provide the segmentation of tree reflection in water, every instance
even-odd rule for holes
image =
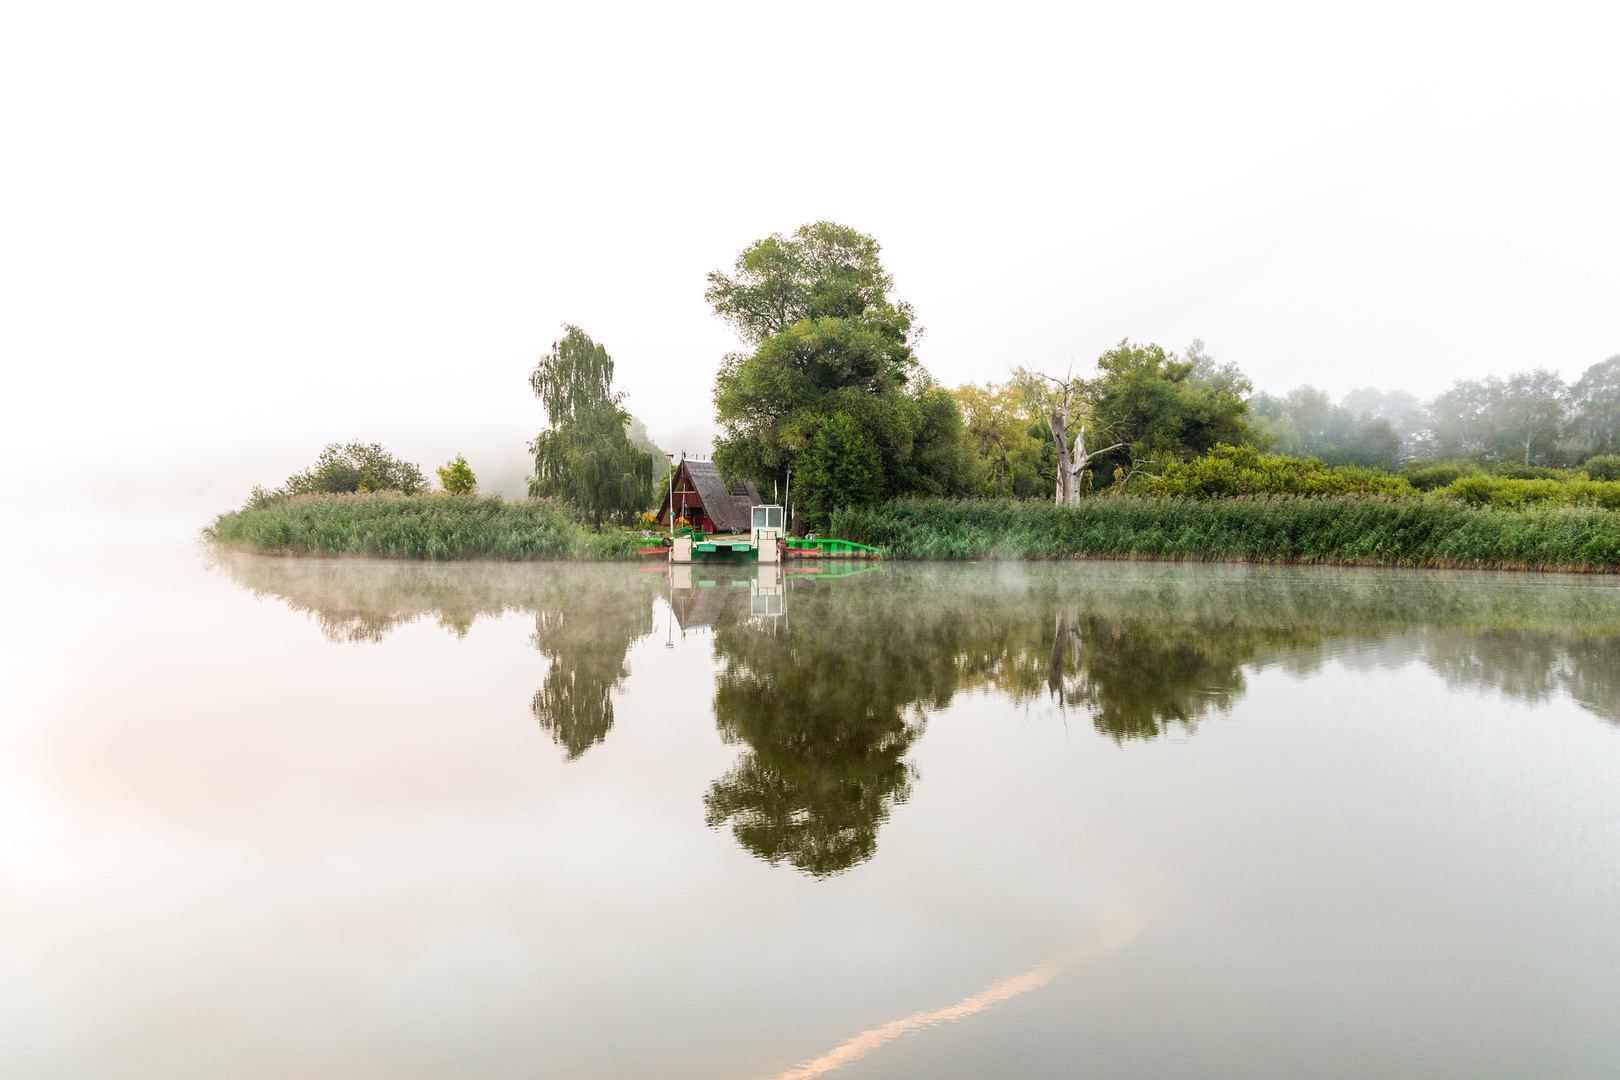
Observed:
[[[848,581],[795,581],[782,620],[751,619],[743,605],[709,606],[716,651],[723,664],[713,703],[721,737],[744,748],[734,767],[712,784],[705,801],[710,826],[729,825],[738,842],[761,858],[821,877],[849,869],[874,855],[879,827],[909,796],[919,773],[905,757],[931,714],[962,692],[991,691],[1022,705],[1044,699],[1088,714],[1097,732],[1119,742],[1159,737],[1172,727],[1189,733],[1204,716],[1229,710],[1244,694],[1246,673],[1274,665],[1303,674],[1320,667],[1331,650],[1390,644],[1380,662],[1399,665],[1421,659],[1450,681],[1534,701],[1563,690],[1597,714],[1614,719],[1620,679],[1620,592],[1576,594],[1506,588],[1500,579],[1440,575],[1165,567],[984,566],[973,568],[892,567]],[[1482,630],[1505,621],[1558,626],[1558,630]]]
[[[1117,740],[1157,737],[1172,723],[1189,731],[1196,721],[1212,711],[1225,711],[1245,690],[1243,668],[1269,640],[1253,634],[1219,632],[1197,625],[1091,616],[1072,612],[1057,613],[1046,686],[1051,696],[1064,705],[1087,709],[1097,730]]]
[[[464,636],[476,620],[520,611],[536,619],[531,644],[550,661],[545,677],[530,703],[534,718],[571,761],[604,740],[614,721],[612,696],[630,674],[626,659],[630,647],[653,630],[655,600],[663,583],[616,564],[416,563],[387,560],[264,557],[226,554],[213,557],[214,566],[256,595],[277,597],[296,610],[311,613],[329,642],[359,644],[379,643],[396,628],[428,617],[458,636]]]
[[[1116,739],[1154,737],[1170,723],[1189,725],[1212,708],[1226,708],[1244,689],[1242,666],[1277,636],[1170,621],[1086,615],[1053,609],[1060,599],[1037,588],[981,590],[969,598],[892,572],[855,581],[795,581],[786,618],[779,622],[737,617],[715,620],[715,649],[723,664],[713,699],[721,738],[745,748],[733,768],[713,783],[704,801],[710,826],[729,825],[738,842],[761,858],[821,877],[848,869],[874,855],[878,830],[895,806],[906,802],[918,773],[904,756],[924,730],[927,716],[964,690],[1000,690],[1020,702],[1048,693],[1064,706],[1086,708],[1098,730]]]
[[[947,629],[937,624],[885,619],[871,601],[885,599],[885,590],[859,589],[854,582],[828,582],[793,590],[791,619],[719,621],[715,627],[715,649],[723,664],[714,695],[715,719],[723,740],[746,747],[733,768],[713,783],[704,801],[710,826],[728,824],[743,847],[774,864],[783,861],[816,877],[837,873],[873,856],[878,830],[894,805],[907,801],[916,771],[903,757],[923,730],[928,709],[949,702],[957,684],[952,651],[938,646]]]
[[[1021,706],[1043,701],[1088,715],[1099,733],[1122,744],[1195,728],[1200,719],[1229,709],[1243,696],[1248,675],[1274,665],[1306,675],[1332,658],[1363,669],[1423,663],[1454,687],[1539,703],[1563,694],[1603,719],[1620,724],[1620,588],[1606,580],[1499,574],[1088,563],[945,566],[888,565],[841,580],[800,579],[762,589],[761,570],[739,569],[707,587],[626,566],[474,564],[455,565],[223,556],[215,564],[242,586],[312,614],[330,641],[377,643],[396,627],[425,616],[461,635],[480,617],[521,610],[536,619],[532,643],[550,662],[532,704],[534,718],[572,761],[605,739],[614,722],[613,695],[629,676],[628,650],[654,629],[655,596],[668,595],[680,625],[709,627],[721,669],[711,698],[719,734],[742,752],[704,797],[708,824],[728,827],[745,850],[821,878],[872,858],[879,829],[920,778],[907,756],[933,713],[964,692],[990,693]]]
[[[557,580],[535,610],[535,630],[530,643],[551,661],[544,680],[530,706],[541,728],[548,732],[569,760],[575,760],[596,744],[603,742],[614,722],[613,695],[630,673],[626,659],[630,646],[653,631],[653,593],[646,582],[617,575],[602,581]]]

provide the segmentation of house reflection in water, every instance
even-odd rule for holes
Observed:
[[[682,633],[701,630],[712,631],[717,627],[754,618],[774,620],[785,615],[788,578],[792,576],[819,576],[821,568],[795,569],[763,564],[728,566],[724,564],[671,565],[669,604]]]

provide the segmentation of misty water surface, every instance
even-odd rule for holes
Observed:
[[[57,1076],[977,1077],[982,1076],[1609,1076],[1620,1059],[1620,587],[1605,578],[1087,563],[731,569],[296,560],[177,553],[84,573],[65,563],[23,594],[41,634],[20,630],[4,746],[6,1075]]]

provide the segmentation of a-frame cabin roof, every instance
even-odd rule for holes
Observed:
[[[713,462],[688,459],[682,459],[677,476],[677,482],[682,472],[690,481],[692,490],[696,491],[701,501],[706,515],[714,525],[717,532],[741,533],[751,531],[751,507],[760,504],[762,500],[756,486],[750,481],[727,486]],[[659,517],[669,510],[667,493]]]

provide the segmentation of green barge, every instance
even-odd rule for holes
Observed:
[[[881,558],[881,549],[846,540],[815,538],[793,538],[786,535],[783,506],[766,504],[751,507],[751,530],[746,536],[706,534],[700,525],[674,530],[668,550],[669,561],[675,564],[698,563],[778,563],[790,558]]]

